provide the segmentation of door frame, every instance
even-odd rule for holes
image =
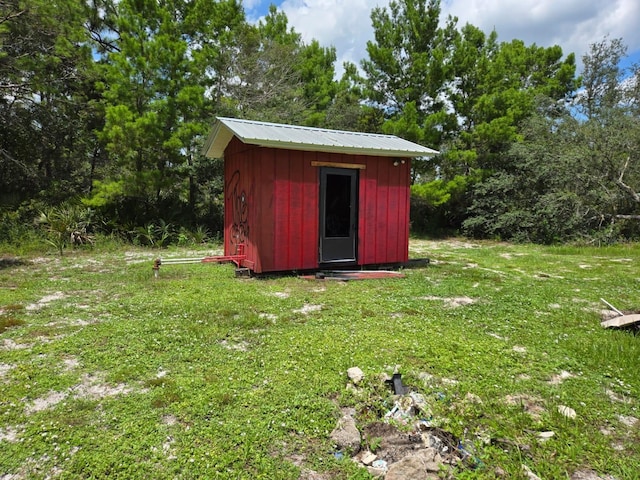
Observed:
[[[355,264],[357,259],[359,204],[358,188],[359,184],[359,169],[332,167],[320,167],[319,194],[319,264]],[[328,216],[334,213],[339,214],[339,222],[328,222]],[[342,198],[334,196],[337,190],[344,194]],[[328,189],[333,191],[332,198],[328,198]],[[333,207],[327,203],[334,200]],[[348,213],[344,212],[345,207],[348,208]]]

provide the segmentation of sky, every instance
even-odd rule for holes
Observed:
[[[528,45],[533,44],[544,47],[560,44],[564,54],[575,53],[579,74],[582,67],[581,58],[593,43],[602,41],[607,35],[610,39],[621,38],[628,48],[628,62],[640,62],[640,0],[441,0],[442,20],[449,15],[458,17],[458,27],[469,23],[488,33],[495,29],[499,41],[522,40]],[[324,47],[335,46],[337,54],[336,71],[341,74],[343,61],[349,61],[359,65],[361,59],[366,58],[366,42],[374,38],[369,14],[375,6],[388,6],[389,0],[242,0],[249,21],[256,21],[267,13],[270,3],[274,4],[287,15],[290,25],[301,35],[306,44],[315,39]]]

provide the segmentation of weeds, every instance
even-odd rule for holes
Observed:
[[[639,246],[625,245],[606,247],[545,247],[461,241],[411,241],[412,257],[430,257],[431,265],[404,270],[406,278],[357,282],[309,281],[290,276],[239,280],[230,265],[172,265],[163,268],[158,279],[152,276],[153,251],[112,241],[52,258],[38,254],[1,267],[0,271],[0,319],[7,323],[0,335],[0,446],[0,474],[33,478],[62,477],[295,479],[313,470],[325,478],[372,478],[350,461],[338,461],[328,439],[343,406],[356,408],[361,425],[380,420],[391,407],[385,385],[375,381],[379,374],[400,370],[405,384],[426,397],[432,423],[472,447],[478,460],[473,470],[461,465],[455,478],[524,478],[523,464],[541,478],[567,478],[580,468],[623,479],[640,470],[638,455],[640,404],[639,337],[632,332],[603,330],[600,326],[601,297],[623,310],[637,310]],[[346,389],[346,369],[358,365],[366,374],[360,392]],[[364,438],[372,451],[380,447],[379,435]],[[559,413],[562,405],[577,412],[573,419]],[[185,257],[187,249],[169,249],[169,254]],[[188,246],[209,253],[210,245]]]

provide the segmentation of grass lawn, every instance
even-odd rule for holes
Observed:
[[[17,256],[5,251],[0,262],[0,479],[75,478],[367,479],[372,477],[348,458],[338,458],[329,438],[343,407],[354,407],[360,428],[381,418],[393,403],[392,392],[380,387],[380,375],[401,372],[404,384],[426,396],[433,424],[459,438],[473,454],[474,461],[447,474],[457,478],[527,478],[523,465],[543,479],[570,478],[577,470],[620,479],[640,479],[640,337],[632,332],[601,329],[602,297],[622,311],[640,311],[640,244],[595,248],[562,246],[550,247],[455,240],[441,241],[411,240],[411,258],[430,257],[429,266],[404,270],[405,278],[357,281],[305,280],[293,276],[235,279],[233,265],[164,265],[154,280],[151,261],[160,251],[128,248],[84,250]],[[347,368],[359,366],[366,376],[359,390],[347,389]],[[160,252],[164,258],[220,253],[213,247],[196,251],[173,249]],[[541,432],[554,432],[550,438],[540,438]]]

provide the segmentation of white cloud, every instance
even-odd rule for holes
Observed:
[[[348,61],[358,64],[362,58],[366,57],[366,43],[373,38],[373,30],[371,26],[370,16],[371,10],[379,4],[387,6],[388,0],[284,0],[279,7],[286,13],[290,23],[302,36],[304,41],[308,43],[313,39],[318,40],[321,45],[326,47],[331,46],[336,47],[338,58],[336,68],[341,73],[343,62]]]
[[[486,32],[496,29],[499,41],[509,41],[515,38],[521,39],[527,44],[535,44],[545,47],[557,44],[561,46],[565,55],[574,51],[578,62],[592,43],[600,41],[607,35],[611,38],[622,38],[630,52],[640,56],[640,30],[637,26],[640,15],[640,2],[636,0],[612,0],[608,2],[596,0],[442,0],[442,20],[449,14],[459,17],[459,27],[469,22]],[[360,60],[366,57],[366,43],[373,38],[370,16],[371,10],[377,6],[387,6],[389,0],[282,0],[279,6],[285,12],[290,23],[306,42],[316,39],[323,46],[335,46],[338,54],[337,71],[342,72],[342,62],[349,61],[359,64]],[[244,0],[245,7],[256,4],[258,0]]]
[[[470,23],[488,32],[495,28],[500,41],[509,41],[515,38],[522,39],[527,44],[535,43],[545,47],[557,44],[561,46],[565,55],[574,52],[578,60],[589,50],[589,45],[602,40],[606,35],[610,38],[623,38],[624,43],[629,46],[629,52],[640,50],[640,31],[637,27],[637,22],[640,17],[640,3],[636,0],[616,0],[608,2],[597,0],[518,0],[451,0],[443,4],[443,11],[458,16],[460,24]]]

